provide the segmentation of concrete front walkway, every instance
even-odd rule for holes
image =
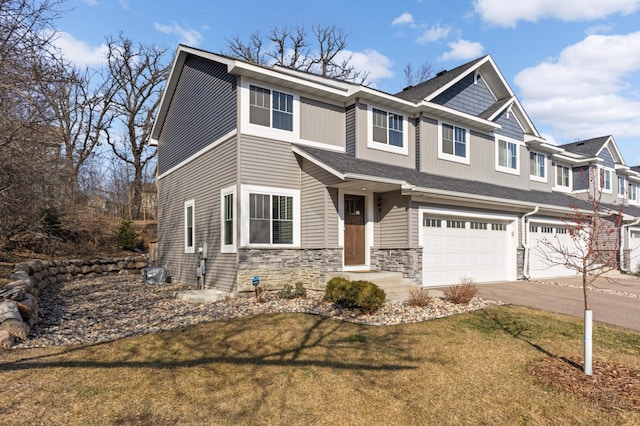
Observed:
[[[478,284],[479,294],[483,298],[502,301],[507,303],[560,313],[582,318],[584,314],[584,303],[581,277],[562,277],[537,281],[524,281],[484,284]],[[626,275],[618,274],[607,278],[600,278],[595,281],[594,287],[589,294],[594,321],[600,322],[625,328],[640,332],[640,279]]]

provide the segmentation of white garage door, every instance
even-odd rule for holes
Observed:
[[[476,283],[496,281],[516,280],[515,244],[513,235],[516,234],[514,221],[505,219],[500,220],[446,216],[439,216],[423,212],[422,234],[423,256],[423,285],[427,286],[459,284],[465,278],[471,279]]]
[[[556,248],[561,248],[566,249],[570,252],[578,252],[575,244],[567,230],[566,225],[562,224],[536,223],[532,221],[529,227],[529,235],[530,247],[529,260],[530,264],[529,269],[530,278],[547,278],[576,275],[576,271],[568,268],[563,265],[563,256],[559,255],[554,249],[543,243],[546,240]]]
[[[629,252],[630,260],[629,267],[632,272],[636,272],[637,268],[640,263],[640,229],[632,228],[629,235],[629,244],[630,254]]]

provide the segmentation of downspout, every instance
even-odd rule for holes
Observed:
[[[621,272],[628,273],[630,268],[626,268],[624,264],[624,250],[625,240],[624,238],[626,234],[625,229],[628,231],[630,227],[640,224],[640,218],[637,218],[632,222],[628,224],[620,226],[620,240],[619,259],[619,263]]]
[[[526,280],[530,280],[529,267],[529,249],[530,251],[529,242],[529,227],[527,226],[528,222],[527,217],[536,214],[540,208],[537,204],[532,212],[527,213],[522,216],[522,224],[523,234],[522,247],[524,248],[523,271],[523,276]]]

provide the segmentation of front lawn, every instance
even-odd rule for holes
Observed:
[[[554,356],[580,359],[582,351],[582,324],[577,319],[516,307],[497,307],[422,323],[391,326],[365,326],[308,314],[269,314],[203,324],[180,331],[172,331],[93,345],[0,352],[0,416],[3,424],[20,425],[94,424],[139,425],[207,424],[443,424],[640,424],[640,403],[637,407],[581,396],[552,386],[529,371],[540,361]],[[623,366],[633,372],[640,370],[640,334],[597,325],[594,330],[594,360]],[[600,373],[595,363],[594,376]]]

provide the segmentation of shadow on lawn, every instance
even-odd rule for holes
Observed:
[[[524,342],[536,350],[549,357],[556,358],[568,364],[577,369],[582,370],[582,366],[567,358],[556,355],[545,348],[526,337],[527,332],[531,332],[531,327],[530,325],[506,315],[502,315],[495,311],[489,311],[485,310],[481,312],[482,316],[491,321],[498,327],[507,334],[518,340]]]
[[[6,363],[0,363],[0,371],[13,371],[54,368],[141,368],[164,369],[186,368],[226,364],[254,366],[299,367],[316,367],[343,370],[374,371],[395,371],[415,369],[412,359],[400,348],[392,358],[397,362],[389,363],[375,358],[375,354],[393,338],[393,334],[370,337],[365,326],[349,324],[326,317],[295,314],[263,315],[199,325],[182,330],[178,330],[102,343],[64,348],[54,353],[25,358]],[[286,330],[292,321],[292,315],[302,323],[292,330]]]

